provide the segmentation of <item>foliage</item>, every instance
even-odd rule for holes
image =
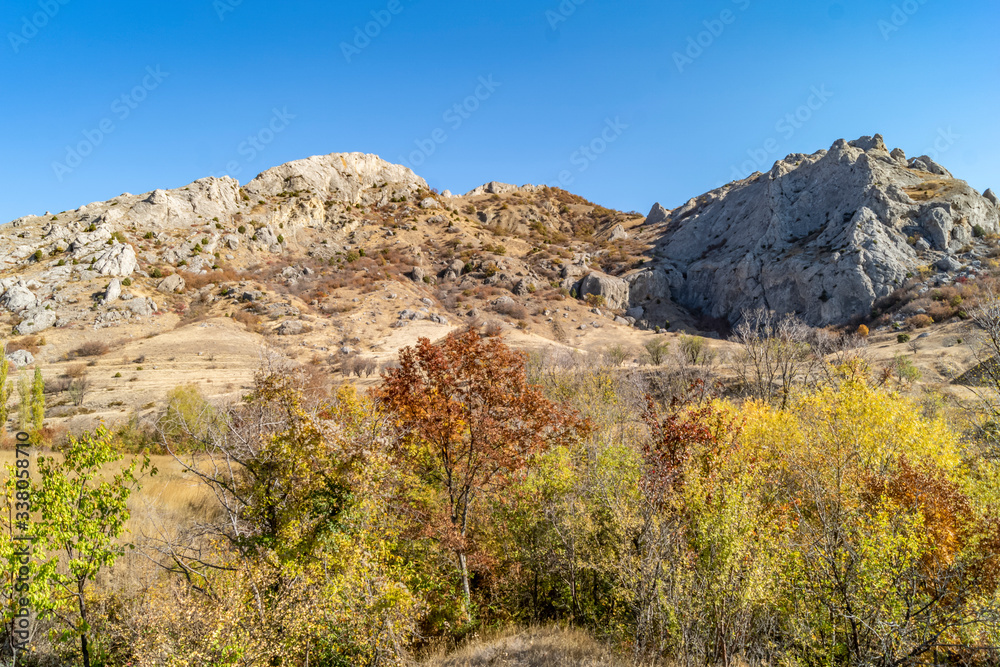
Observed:
[[[474,549],[472,529],[477,502],[503,490],[514,476],[528,464],[532,456],[555,444],[568,441],[587,427],[544,397],[539,387],[526,383],[526,356],[510,349],[498,338],[483,339],[473,329],[449,336],[438,346],[422,338],[415,347],[400,351],[399,367],[389,370],[377,395],[385,409],[393,413],[408,443],[404,450],[409,464],[446,497],[440,511],[432,510],[431,525],[438,539],[455,553],[461,578],[466,614],[471,615],[470,576],[467,557]]]
[[[130,515],[127,502],[145,472],[155,474],[148,457],[132,460],[106,478],[106,468],[122,460],[109,431],[102,425],[92,434],[87,432],[78,438],[71,437],[60,459],[38,456],[40,482],[36,495],[41,517],[38,530],[48,551],[62,566],[48,573],[47,582],[51,589],[52,614],[65,626],[64,639],[79,639],[82,662],[85,667],[91,665],[92,615],[87,607],[93,583],[101,569],[112,567],[125,548],[119,541]]]

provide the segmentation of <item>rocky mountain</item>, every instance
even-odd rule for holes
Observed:
[[[653,265],[625,278],[632,289],[627,302],[634,308],[669,297],[688,309],[736,322],[745,310],[761,306],[784,312],[796,312],[812,325],[841,324],[857,316],[868,316],[876,300],[893,292],[922,267],[932,266],[945,278],[978,261],[984,250],[982,238],[1000,231],[997,195],[988,190],[981,195],[927,156],[908,159],[901,149],[888,150],[880,134],[851,141],[838,140],[831,148],[810,155],[793,154],[777,162],[771,170],[706,193],[669,212],[654,205],[642,234],[655,244]]]

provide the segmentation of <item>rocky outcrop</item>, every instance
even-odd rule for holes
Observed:
[[[15,328],[15,332],[19,335],[26,335],[38,333],[47,329],[55,325],[57,317],[53,311],[40,306],[37,306],[24,312],[22,321]]]
[[[925,155],[906,162],[901,150],[890,153],[879,135],[850,142],[839,140],[829,149],[809,155],[793,154],[776,163],[768,173],[755,175],[695,198],[670,213],[657,244],[654,270],[629,278],[633,285],[631,305],[640,307],[644,298],[636,298],[636,283],[647,285],[646,296],[668,297],[695,311],[736,322],[745,310],[761,306],[784,312],[796,312],[812,325],[836,324],[869,312],[875,300],[896,290],[918,266],[936,263],[964,250],[976,234],[1000,232],[999,208]]]
[[[521,186],[517,186],[512,184],[496,182],[490,182],[474,189],[463,195],[469,197],[487,195],[500,195],[515,192],[523,192],[528,193],[540,191],[545,186],[537,186],[529,184]]]
[[[244,189],[252,199],[273,196],[288,192],[316,195],[324,201],[328,199],[353,205],[384,205],[397,198],[411,198],[419,190],[429,190],[427,183],[405,166],[388,163],[375,155],[356,153],[337,153],[295,161],[267,170],[248,183]]]
[[[92,269],[100,274],[105,276],[128,277],[137,269],[137,260],[135,252],[132,246],[128,244],[115,244],[97,256],[93,264]]]
[[[610,276],[600,272],[592,272],[583,278],[577,286],[577,292],[580,298],[584,299],[589,295],[594,295],[603,299],[603,306],[616,310],[628,307],[629,299],[629,287],[627,282],[623,279]]]
[[[6,289],[0,297],[0,306],[11,312],[18,313],[34,307],[37,302],[35,294],[21,281]]]
[[[667,220],[670,212],[659,203],[653,204],[653,206],[645,221],[645,224],[651,225],[663,222]]]

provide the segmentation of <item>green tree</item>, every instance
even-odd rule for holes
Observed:
[[[12,388],[8,382],[8,378],[10,367],[10,363],[6,357],[6,346],[4,343],[0,348],[0,434],[1,436],[6,426],[9,415],[8,403],[12,392]]]
[[[44,382],[40,368],[36,367],[31,387],[30,410],[30,422],[34,433],[37,434],[41,432],[44,422],[45,403],[44,392]]]
[[[92,434],[88,432],[77,438],[71,437],[61,460],[53,457],[38,457],[40,480],[36,501],[41,513],[39,536],[61,566],[47,577],[53,603],[52,614],[67,627],[64,637],[78,637],[83,667],[90,667],[90,639],[92,615],[87,606],[89,589],[100,571],[112,566],[125,549],[120,539],[125,532],[130,513],[126,504],[133,491],[139,489],[141,477],[148,471],[151,476],[157,473],[147,456],[121,464],[121,455],[108,430],[102,425]]]
[[[31,385],[27,376],[23,372],[19,374],[17,383],[18,399],[18,420],[20,429],[27,432],[30,431],[31,419]]]

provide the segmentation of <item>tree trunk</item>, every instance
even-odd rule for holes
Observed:
[[[471,623],[472,618],[471,611],[471,599],[469,578],[466,555],[463,551],[458,554],[462,579],[464,602],[464,608],[468,619]]]
[[[78,579],[78,598],[81,621],[85,625],[87,621],[87,613],[84,595],[85,579]],[[86,632],[81,632],[80,636],[83,667],[90,667],[90,661],[88,641]]]

